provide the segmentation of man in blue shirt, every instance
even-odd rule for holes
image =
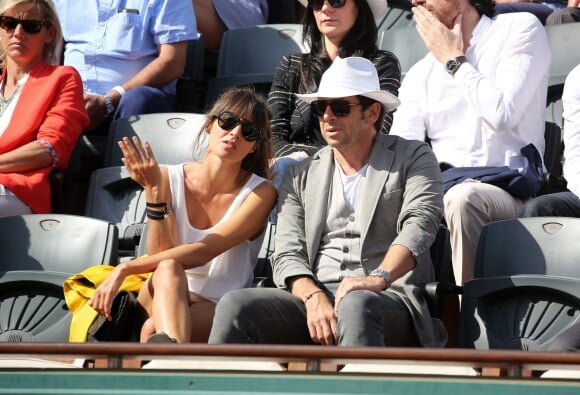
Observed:
[[[75,67],[82,76],[85,93],[85,105],[91,120],[90,130],[107,124],[107,119],[146,113],[174,111],[176,103],[175,90],[176,79],[183,74],[186,59],[187,41],[198,38],[192,0],[114,0],[106,2],[99,0],[87,0],[80,2],[65,0],[54,0],[62,24],[65,43],[64,63]]]

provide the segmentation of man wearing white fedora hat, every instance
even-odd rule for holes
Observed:
[[[477,246],[483,225],[489,222],[517,217],[525,200],[540,190],[543,179],[541,157],[544,151],[545,106],[550,62],[550,49],[545,30],[536,17],[528,13],[501,14],[493,18],[494,6],[493,0],[413,0],[413,11],[418,31],[430,52],[408,71],[399,93],[402,104],[395,114],[391,133],[410,139],[429,140],[438,159],[453,166],[450,172],[456,175],[458,171],[471,172],[474,168],[489,171],[506,168],[513,174],[526,176],[524,169],[533,170],[539,168],[529,189],[518,193],[483,179],[479,183],[475,173],[448,189],[444,198],[444,215],[451,234],[452,257],[455,280],[460,285],[473,278]],[[538,164],[537,168],[527,157],[529,151]],[[442,173],[445,181],[449,171]]]
[[[446,333],[440,321],[432,317],[419,286],[434,279],[428,250],[434,239],[441,219],[442,201],[442,181],[435,157],[427,144],[378,133],[385,112],[393,110],[400,103],[395,96],[381,89],[375,66],[364,57],[336,58],[322,77],[318,92],[298,96],[311,105],[312,112],[318,116],[322,133],[328,145],[309,158],[290,168],[280,188],[278,224],[272,266],[276,288],[245,289],[226,294],[217,305],[209,343],[260,343],[313,344],[355,346],[443,346],[446,340]]]

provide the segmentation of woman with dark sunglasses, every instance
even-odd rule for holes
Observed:
[[[397,95],[400,82],[400,66],[395,56],[390,52],[378,50],[377,43],[378,35],[375,21],[385,14],[387,7],[387,0],[307,0],[298,0],[307,7],[303,20],[304,40],[311,50],[308,54],[290,54],[282,59],[275,76],[268,99],[268,106],[271,111],[275,156],[300,159],[310,155],[326,144],[320,132],[318,119],[311,111],[310,105],[296,98],[295,94],[316,92],[322,75],[337,56],[341,57],[360,56],[371,60],[377,69],[382,89]],[[392,112],[385,116],[383,132],[388,132],[392,122]],[[276,178],[280,177],[286,161],[277,161]]]
[[[105,317],[110,318],[112,301],[124,279],[130,274],[152,273],[139,292],[138,300],[147,312],[148,318],[141,330],[141,342],[206,342],[211,328],[215,304],[227,291],[249,286],[253,279],[253,272],[261,242],[261,235],[276,198],[276,191],[268,181],[271,154],[269,117],[265,102],[259,95],[249,89],[237,88],[223,93],[207,115],[207,121],[200,133],[199,144],[207,144],[205,157],[199,161],[179,165],[160,168],[148,143],[143,144],[136,138],[132,141],[126,138],[119,143],[124,156],[124,163],[132,178],[145,189],[148,224],[147,249],[149,255],[118,265],[98,288],[89,304]]]
[[[70,67],[56,66],[55,48],[61,37],[60,24],[50,0],[1,0],[0,5],[0,65],[2,72],[0,83],[0,217],[33,213],[47,213],[51,211],[51,195],[49,175],[53,168],[66,168],[72,151],[80,134],[89,122],[84,108],[81,79],[76,71]]]

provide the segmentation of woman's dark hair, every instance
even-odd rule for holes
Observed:
[[[470,4],[475,8],[480,16],[485,15],[491,18],[494,16],[495,12],[495,1],[491,0],[469,0]]]
[[[264,178],[270,179],[270,161],[272,157],[270,116],[264,98],[253,89],[246,87],[238,87],[227,90],[219,97],[207,114],[207,120],[199,134],[198,144],[205,134],[204,131],[209,129],[213,122],[215,122],[215,116],[224,111],[230,111],[239,115],[251,115],[253,122],[260,132],[260,137],[256,142],[255,150],[247,155],[242,161],[241,168]]]
[[[307,8],[302,21],[303,25],[304,43],[310,47],[310,53],[302,55],[301,74],[299,92],[312,92],[316,91],[322,75],[332,62],[326,51],[324,43],[324,37],[318,29],[312,8]],[[372,12],[368,4],[367,0],[346,0],[349,1],[354,1],[359,11],[354,24],[342,41],[339,47],[338,56],[342,58],[353,56],[358,56],[368,58],[375,54],[378,49],[377,45],[378,31]]]
[[[363,111],[370,107],[374,103],[380,103],[380,111],[379,116],[374,125],[376,131],[380,131],[382,129],[384,120],[386,113],[384,105],[376,100],[370,98],[362,95],[357,95],[357,99],[358,99],[361,105]]]

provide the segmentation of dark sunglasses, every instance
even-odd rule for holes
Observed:
[[[227,111],[223,111],[215,116],[218,121],[218,125],[224,130],[229,131],[241,124],[241,132],[243,137],[246,141],[251,142],[258,140],[261,136],[260,132],[255,124],[242,120],[239,116],[231,112]]]
[[[322,9],[324,2],[324,0],[308,0],[308,4],[310,8],[316,11]],[[327,0],[331,7],[336,8],[340,8],[344,6],[346,2],[346,0]]]
[[[351,103],[345,100],[339,100],[318,100],[311,102],[311,111],[318,117],[323,117],[326,111],[327,106],[329,106],[334,114],[339,117],[344,117],[349,115],[352,107],[357,106],[362,104],[360,103]]]
[[[13,31],[20,24],[25,32],[29,34],[38,34],[44,25],[47,29],[51,27],[51,22],[45,21],[41,21],[29,19],[17,19],[12,17],[6,16],[0,16],[0,28],[1,28],[7,31]]]

